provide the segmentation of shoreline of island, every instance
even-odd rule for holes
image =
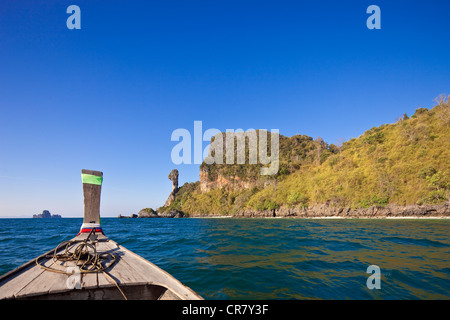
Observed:
[[[293,219],[316,220],[443,220],[450,219],[450,217],[444,216],[431,216],[421,217],[417,216],[405,217],[358,217],[360,218],[352,217],[329,216],[325,217],[295,217],[297,216],[289,217],[240,217],[228,215],[226,216],[194,216],[186,217],[184,218],[197,219],[269,219],[267,220],[274,219]]]
[[[235,218],[275,218],[318,219],[450,219],[450,202],[437,205],[399,205],[373,206],[366,208],[335,207],[328,204],[316,205],[308,207],[295,207],[281,206],[276,209],[259,211],[250,209],[244,209],[232,214],[220,214],[188,213],[172,209],[167,212],[159,212],[150,208],[142,209],[138,214],[134,214],[128,217],[119,215],[118,218],[214,218],[218,219]]]

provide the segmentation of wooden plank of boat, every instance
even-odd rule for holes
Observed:
[[[99,300],[103,299],[168,300],[201,300],[202,297],[160,268],[105,236],[101,227],[99,210],[101,188],[103,177],[103,172],[88,170],[82,170],[82,174],[84,201],[84,219],[78,235],[69,241],[64,242],[56,248],[30,261],[0,277],[0,299],[86,299]]]

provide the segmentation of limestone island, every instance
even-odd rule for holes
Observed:
[[[178,170],[172,170],[169,175],[172,185],[172,190],[163,206],[154,210],[150,208],[142,209],[136,217],[237,217],[340,218],[450,218],[450,147],[450,97],[441,97],[433,108],[418,108],[412,116],[405,114],[392,123],[371,128],[359,136],[346,141],[342,139],[335,144],[329,144],[319,137],[315,138],[299,134],[289,137],[263,130],[257,130],[244,132],[220,133],[212,137],[208,156],[199,168],[199,181],[178,186]],[[250,151],[259,146],[258,155],[265,152],[267,159],[272,160],[272,142],[278,140],[278,161],[268,161],[278,166],[278,172],[270,175],[262,175],[262,169],[268,167],[267,162],[250,163]],[[266,143],[267,150],[261,150],[260,138]],[[235,141],[231,145],[227,140]],[[231,165],[229,159],[235,160]]]
[[[48,210],[42,210],[44,211],[40,214],[35,214],[34,213],[33,218],[42,218],[46,219],[51,218],[62,218],[61,215],[55,214],[52,215]]]

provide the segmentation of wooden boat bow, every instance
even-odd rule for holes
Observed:
[[[113,300],[122,299],[145,300],[202,300],[203,298],[169,274],[152,263],[108,238],[103,232],[100,219],[100,198],[103,173],[99,171],[82,170],[82,176],[84,200],[84,216],[83,223],[77,236],[70,240],[62,243],[55,248],[11,271],[0,277],[0,299],[43,299],[47,300],[62,299]]]

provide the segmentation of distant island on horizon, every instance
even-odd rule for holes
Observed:
[[[40,214],[35,214],[34,213],[33,218],[42,218],[46,219],[51,218],[62,218],[61,215],[55,214],[52,215],[48,210],[42,210],[44,211]]]

